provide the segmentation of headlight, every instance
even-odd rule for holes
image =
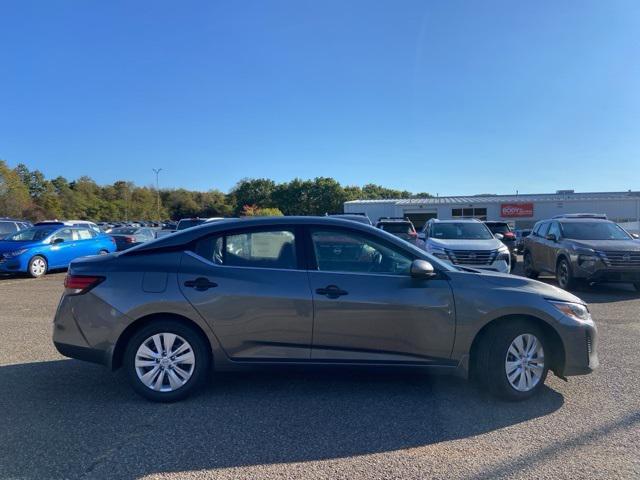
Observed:
[[[586,267],[593,267],[595,263],[599,260],[598,256],[594,255],[585,255],[581,254],[579,255],[578,256],[578,262],[581,266]]]
[[[581,304],[576,303],[555,301],[549,301],[554,307],[565,315],[576,320],[581,321],[591,321],[591,316],[586,306]]]
[[[583,255],[595,255],[595,250],[589,248],[578,246],[572,244],[571,246],[571,250],[576,254]]]
[[[434,247],[432,246],[428,246],[428,252],[437,258],[444,260],[449,260],[449,257],[446,252],[443,248]]]
[[[501,253],[509,253],[509,250],[507,246],[503,245],[502,245],[498,248],[498,252]]]
[[[29,249],[21,249],[19,250],[18,250],[10,252],[4,254],[5,258],[13,258],[18,256],[26,252]]]

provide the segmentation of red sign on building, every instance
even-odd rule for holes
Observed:
[[[533,203],[509,203],[507,204],[501,204],[501,217],[533,217],[534,206]]]

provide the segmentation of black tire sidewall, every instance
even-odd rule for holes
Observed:
[[[40,255],[36,255],[30,259],[28,263],[27,270],[28,275],[32,277],[33,278],[39,278],[45,275],[48,271],[48,263],[46,259]],[[34,275],[32,272],[32,267],[31,269],[32,264],[36,259],[40,259],[44,261],[45,265],[45,271],[40,275]]]
[[[548,360],[551,356],[542,329],[533,323],[525,320],[513,320],[498,327],[484,339],[487,343],[485,363],[486,372],[484,376],[487,388],[494,394],[504,399],[511,401],[525,400],[535,395],[543,387],[548,371]],[[542,345],[545,357],[545,367],[541,379],[533,389],[527,392],[521,392],[512,387],[508,380],[505,369],[505,361],[508,348],[517,336],[528,333],[534,335]]]
[[[575,281],[570,263],[564,258],[562,258],[557,262],[556,273],[556,281],[560,287],[566,290],[570,289],[574,287],[576,282]],[[568,277],[565,285],[561,284],[560,276],[559,272],[563,264],[565,264],[567,268],[567,275]]]
[[[172,402],[184,399],[200,387],[208,376],[211,362],[211,350],[205,337],[195,329],[179,321],[171,320],[157,320],[143,327],[129,339],[123,359],[123,368],[131,385],[136,392],[147,399],[158,402]],[[140,344],[152,335],[165,332],[173,333],[182,337],[191,345],[195,358],[195,365],[193,374],[186,384],[173,392],[160,392],[152,390],[142,383],[137,375],[135,367],[135,356]]]

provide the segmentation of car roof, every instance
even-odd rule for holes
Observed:
[[[280,216],[276,217],[255,217],[229,218],[214,222],[204,223],[140,245],[124,251],[122,255],[151,250],[176,247],[189,243],[207,234],[234,229],[238,229],[254,227],[287,225],[319,225],[341,227],[346,227],[352,230],[360,230],[364,232],[374,232],[379,235],[380,230],[370,225],[342,218],[322,216]],[[394,243],[403,242],[391,236],[387,238]]]

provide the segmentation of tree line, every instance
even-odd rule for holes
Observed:
[[[247,178],[240,180],[227,194],[215,189],[204,192],[181,189],[160,189],[160,219],[175,219],[189,217],[200,217],[262,215],[322,215],[342,212],[344,201],[359,199],[379,199],[425,197],[430,195],[426,193],[412,194],[411,192],[392,189],[373,184],[367,184],[363,186],[343,186],[331,177],[318,177],[310,180],[295,179],[285,182],[277,183],[267,178]],[[129,181],[120,180],[108,185],[99,185],[88,176],[82,176],[74,180],[69,180],[61,176],[48,180],[38,169],[32,170],[22,163],[11,169],[5,161],[0,160],[0,216],[24,218],[34,221],[46,219],[84,219],[98,221],[121,220],[158,220],[157,193],[153,187],[136,185]]]

